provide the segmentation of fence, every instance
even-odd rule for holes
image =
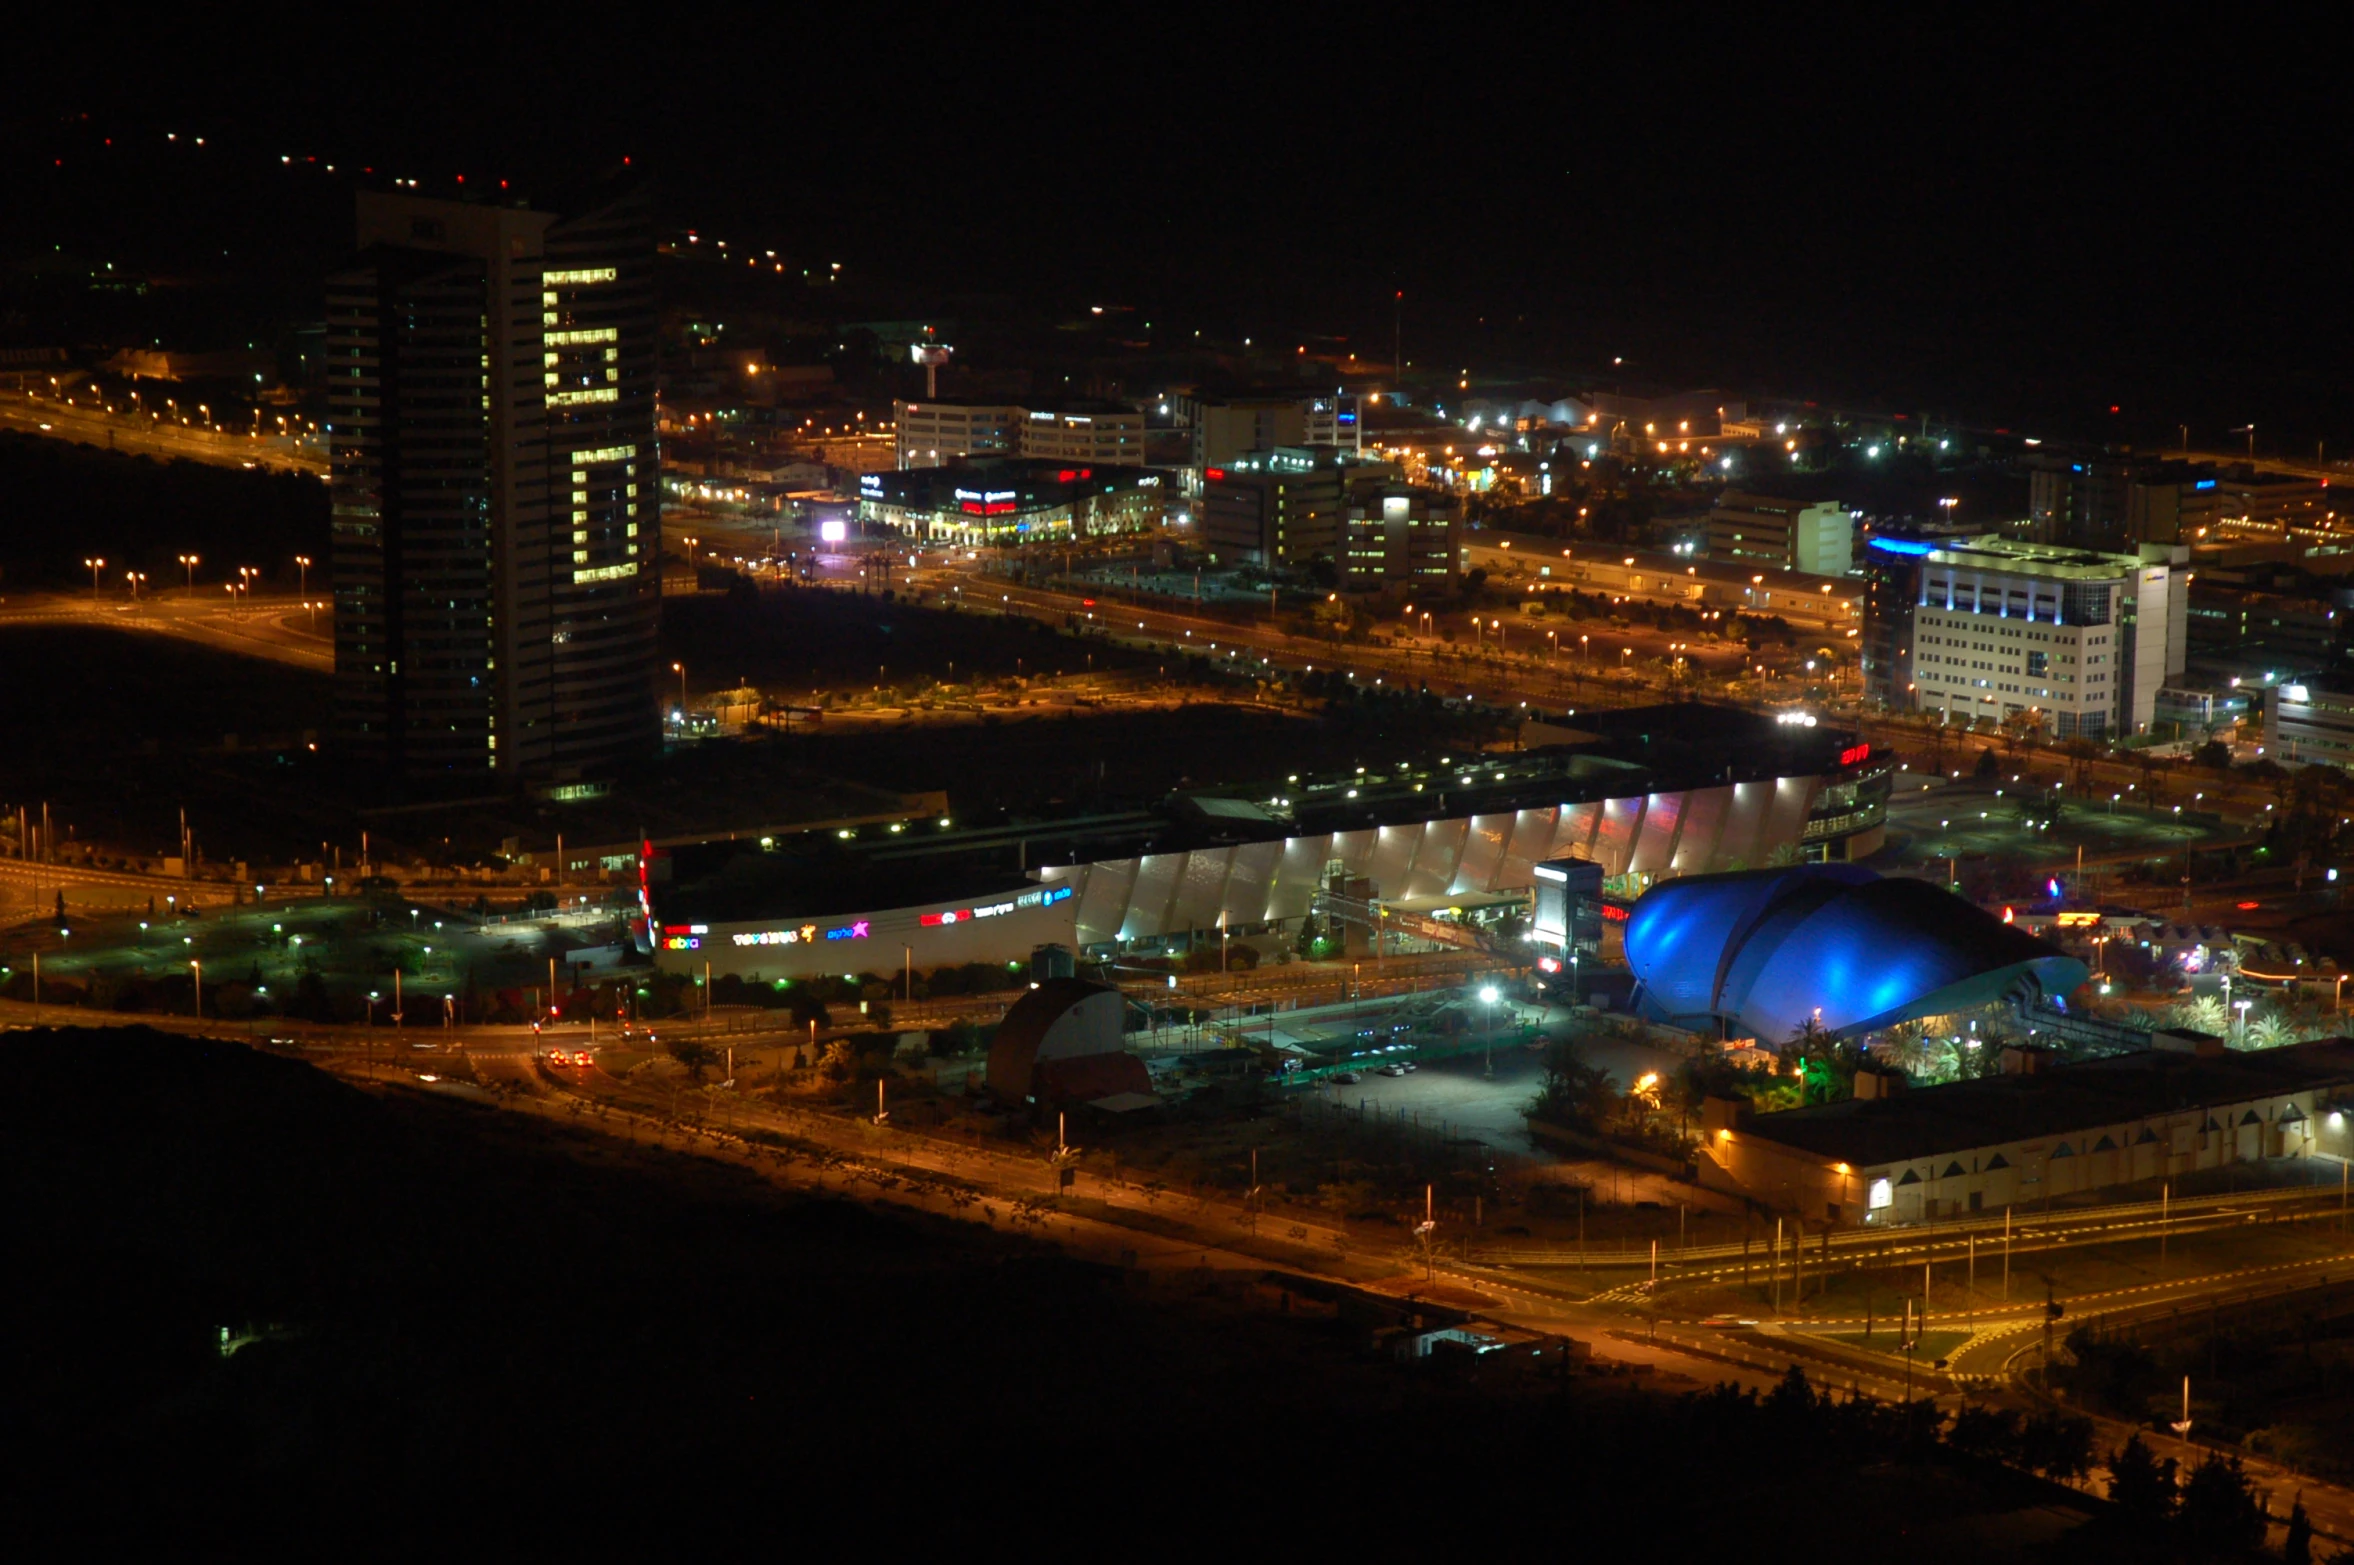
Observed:
[[[1286,1103],[1286,1112],[1300,1128],[1335,1130],[1413,1148],[1453,1170],[1472,1167],[1501,1169],[1508,1164],[1516,1168],[1528,1161],[1520,1156],[1499,1151],[1442,1116],[1424,1116],[1415,1109],[1388,1109],[1365,1098],[1347,1106],[1314,1096],[1301,1096]]]

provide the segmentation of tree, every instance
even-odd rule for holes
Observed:
[[[1594,1129],[1606,1123],[1617,1104],[1617,1095],[1608,1071],[1584,1063],[1573,1039],[1553,1041],[1546,1051],[1542,1086],[1529,1105],[1529,1113],[1549,1122]]]
[[[1956,1412],[1946,1438],[1948,1445],[1964,1454],[2002,1462],[2018,1460],[2020,1441],[2020,1413],[2016,1410],[1967,1405]]]
[[[2070,764],[2074,787],[2080,795],[2089,791],[2090,764],[2100,755],[2102,747],[2095,741],[2080,737],[2068,740],[2062,748]]]
[[[2157,1458],[2137,1433],[2106,1458],[2110,1498],[2130,1520],[2152,1528],[2170,1519],[2175,1505],[2174,1460]]]
[[[709,1045],[690,1040],[674,1040],[668,1046],[668,1052],[686,1071],[690,1081],[698,1085],[702,1083],[705,1072],[720,1059],[718,1052]]]
[[[2054,1480],[2072,1482],[2088,1474],[2092,1465],[2095,1431],[2090,1419],[2046,1409],[2027,1421],[2020,1430],[2020,1457],[2022,1464]]]
[[[1993,748],[1989,746],[1980,750],[1977,762],[1973,768],[1973,777],[1982,780],[1992,779],[1999,774],[1999,764]]]
[[[1904,1072],[1908,1078],[1919,1078],[1930,1074],[1941,1052],[1925,1021],[1915,1020],[1901,1023],[1888,1029],[1871,1051],[1874,1057]]]
[[[2205,769],[2217,771],[2228,771],[2232,763],[2230,745],[2219,739],[2212,739],[2195,748],[2192,758],[2195,765]]]
[[[2175,1026],[2221,1036],[2227,1025],[2225,1009],[2219,996],[2205,995],[2186,1000],[2173,1008]]]
[[[2015,756],[2021,748],[2032,748],[2038,738],[2043,721],[2043,714],[2037,709],[2023,709],[2005,717],[2000,725],[2006,750]]]
[[[2300,1494],[2293,1503],[2292,1510],[2287,1520],[2283,1549],[2283,1565],[2310,1565],[2311,1556],[2312,1523],[2302,1503]]]
[[[2254,1550],[2262,1546],[2266,1531],[2266,1512],[2261,1499],[2246,1476],[2237,1457],[2211,1453],[2191,1472],[2182,1489],[2178,1517],[2184,1537],[2195,1549],[2216,1553]]]
[[[2294,1030],[2278,1016],[2268,1015],[2250,1024],[2247,1030],[2247,1042],[2252,1047],[2260,1049],[2278,1048],[2297,1041]]]

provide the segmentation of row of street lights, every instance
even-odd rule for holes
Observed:
[[[241,566],[237,568],[239,581],[223,584],[232,595],[249,595],[252,586],[263,574],[259,567]],[[101,593],[101,573],[109,564],[104,557],[92,556],[83,558],[81,564],[91,572],[93,598]],[[193,571],[202,563],[200,555],[189,553],[176,555],[176,561],[183,566],[187,593],[194,595]],[[307,572],[315,563],[312,557],[300,554],[291,557],[298,568],[299,592],[307,599]],[[149,578],[145,573],[127,569],[123,575],[134,599]]]

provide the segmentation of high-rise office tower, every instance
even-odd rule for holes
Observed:
[[[656,333],[650,204],[642,188],[570,214],[370,192],[358,198],[358,256],[328,284],[328,327],[336,627],[336,740],[342,752],[408,774],[486,774],[506,778],[579,776],[653,752],[659,744],[659,505],[655,419]]]

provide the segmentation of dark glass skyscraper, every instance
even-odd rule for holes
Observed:
[[[658,747],[659,500],[655,427],[656,331],[650,206],[641,188],[567,216],[525,208],[369,193],[359,199],[357,257],[328,284],[328,331],[336,615],[336,740],[341,751],[407,773],[563,778],[610,768]]]

